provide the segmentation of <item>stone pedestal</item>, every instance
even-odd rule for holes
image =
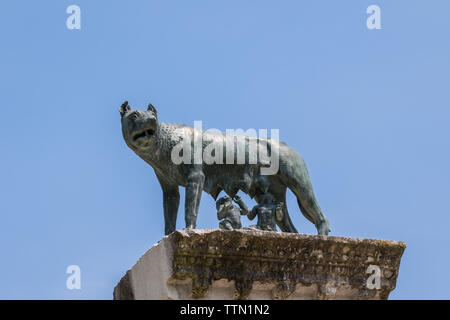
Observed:
[[[114,299],[387,299],[389,294],[395,287],[402,255],[406,247],[403,242],[283,233],[243,230],[184,230],[172,233],[150,248],[126,274],[114,289]]]

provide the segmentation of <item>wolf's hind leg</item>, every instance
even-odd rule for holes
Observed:
[[[330,231],[328,219],[326,218],[318,204],[311,187],[310,189],[298,193],[297,198],[299,207],[303,215],[310,221],[315,225],[319,235],[327,235]]]
[[[276,220],[276,222],[281,231],[285,232],[294,233],[298,233],[297,229],[296,228],[292,222],[290,218],[286,203],[286,188],[283,188],[285,189],[277,192],[273,190],[269,190],[275,198],[278,203],[283,202],[284,204],[283,209],[282,220],[280,221]]]

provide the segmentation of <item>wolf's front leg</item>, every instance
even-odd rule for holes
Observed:
[[[193,169],[189,174],[187,179],[185,205],[185,213],[186,229],[195,229],[198,211],[204,183],[205,177],[203,173],[200,169]]]
[[[178,187],[171,190],[167,191],[163,191],[163,206],[164,210],[165,230],[165,235],[169,234],[176,230],[176,222],[179,203],[180,198],[179,194]]]
[[[155,173],[160,183],[163,193],[163,206],[164,210],[165,232],[166,236],[176,230],[176,223],[179,204],[180,199],[179,190],[178,186],[173,184],[168,183],[162,176]]]

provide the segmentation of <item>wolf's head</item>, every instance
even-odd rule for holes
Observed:
[[[121,117],[122,131],[125,141],[132,149],[144,149],[150,147],[158,128],[157,111],[153,105],[149,103],[147,111],[137,110],[132,110],[126,100],[119,109]]]

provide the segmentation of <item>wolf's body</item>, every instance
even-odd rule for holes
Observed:
[[[215,200],[223,189],[232,199],[239,190],[255,198],[258,203],[259,196],[268,192],[272,194],[278,202],[286,203],[286,193],[287,187],[296,195],[299,207],[304,216],[316,226],[319,234],[328,234],[329,230],[328,221],[322,212],[315,198],[306,165],[300,155],[286,144],[272,139],[265,139],[250,137],[243,139],[235,139],[234,149],[234,162],[227,161],[227,146],[225,133],[213,133],[189,126],[169,123],[159,122],[157,118],[156,109],[150,105],[148,111],[130,110],[128,103],[124,103],[120,109],[122,117],[122,129],[124,138],[127,144],[136,154],[153,167],[162,189],[165,223],[165,233],[169,234],[176,229],[176,220],[179,204],[179,185],[186,188],[185,210],[186,228],[195,228],[198,210],[202,191],[208,192]],[[181,145],[184,140],[194,136],[202,137],[201,154],[212,143],[223,146],[223,160],[221,164],[216,163],[208,164],[204,161],[196,164],[193,158],[180,164],[175,164],[172,158],[174,148]],[[245,143],[246,160],[250,159],[248,145],[251,140],[255,139],[269,150],[278,150],[279,156],[279,169],[277,173],[272,175],[261,175],[261,168],[270,165],[262,159],[257,159],[256,163],[250,163],[238,164],[237,151],[240,143]],[[284,220],[276,222],[283,232],[297,232],[289,216],[286,205],[284,206]],[[191,151],[194,152],[193,138]]]

